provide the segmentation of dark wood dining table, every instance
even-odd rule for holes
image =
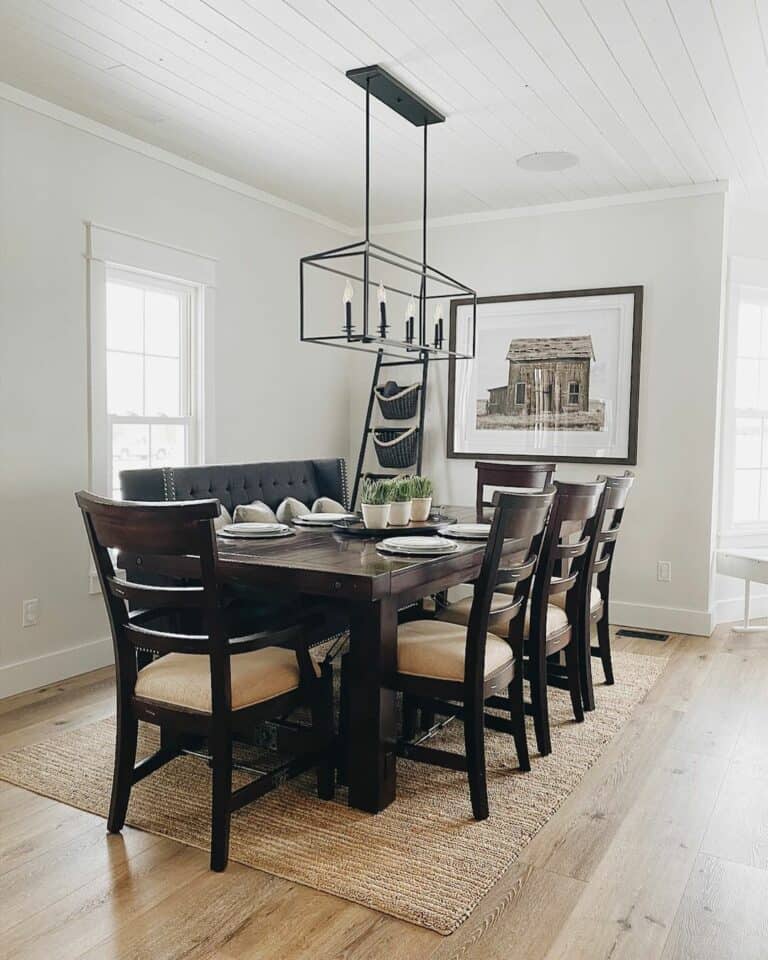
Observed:
[[[485,542],[459,542],[456,552],[440,557],[394,557],[377,551],[376,540],[352,536],[329,529],[294,527],[296,535],[274,540],[237,540],[218,537],[219,567],[222,581],[317,597],[332,598],[346,610],[350,626],[350,649],[348,658],[349,726],[346,769],[349,805],[370,812],[383,811],[396,797],[395,739],[396,735],[395,692],[382,686],[381,677],[396,670],[398,611],[425,597],[475,579],[479,573]],[[186,558],[164,558],[164,566],[153,562],[153,570],[183,577]],[[443,514],[465,522],[475,522],[475,507],[442,507]]]

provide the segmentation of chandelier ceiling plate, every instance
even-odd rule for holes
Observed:
[[[416,126],[421,126],[444,122],[446,118],[415,94],[383,68],[377,65],[348,70],[345,75],[364,89],[368,89],[371,95],[386,105]]]

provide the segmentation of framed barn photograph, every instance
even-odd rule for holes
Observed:
[[[479,458],[636,464],[643,286],[632,286],[477,298],[476,358],[449,362],[448,456],[454,458]],[[453,300],[450,319],[450,349],[471,352],[471,301]]]

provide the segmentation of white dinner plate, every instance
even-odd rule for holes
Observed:
[[[218,531],[219,535],[232,538],[255,539],[264,539],[291,535],[292,531],[286,524],[280,524],[247,522],[228,524]]]
[[[398,537],[388,538],[377,544],[377,548],[391,554],[408,555],[422,555],[426,556],[448,554],[457,550],[458,546],[455,542],[435,536],[431,537],[409,536],[411,537]]]
[[[491,524],[483,524],[458,523],[439,528],[440,535],[463,539],[482,540],[487,539],[491,528]]]
[[[355,519],[355,515],[347,513],[317,513],[313,514],[310,513],[298,516],[293,518],[295,523],[302,525],[311,525],[324,526],[339,522],[346,519]]]

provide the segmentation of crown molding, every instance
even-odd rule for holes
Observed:
[[[346,235],[357,235],[357,230],[353,227],[330,218],[318,212],[259,189],[238,179],[227,176],[128,134],[22,90],[4,82],[0,82],[0,99],[42,115],[89,134],[170,166],[234,192],[328,227]]]
[[[4,100],[160,162],[239,194],[317,223],[348,236],[361,236],[364,227],[340,222],[321,213],[259,189],[247,183],[220,173],[102,123],[36,96],[4,82],[0,82],[0,100]],[[728,180],[672,187],[552,203],[474,212],[430,218],[428,223],[429,229],[586,210],[675,199],[728,192]],[[421,230],[421,222],[417,220],[372,225],[376,232],[382,235]]]
[[[574,212],[625,205],[656,202],[712,194],[724,194],[728,192],[728,181],[709,182],[598,197],[503,209],[481,211],[427,219],[430,230],[436,227],[446,227],[561,213]],[[422,225],[421,220],[375,225],[377,234],[389,234],[420,230]]]

